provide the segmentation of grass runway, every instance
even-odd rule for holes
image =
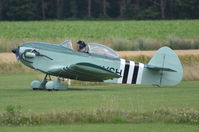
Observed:
[[[183,109],[199,109],[199,82],[183,82],[177,86],[171,87],[160,87],[140,85],[121,85],[87,86],[73,86],[67,91],[47,92],[49,91],[32,91],[30,87],[30,81],[37,79],[41,79],[42,75],[37,73],[28,73],[24,74],[0,74],[0,111],[4,111],[8,105],[17,105],[21,106],[23,111],[27,111],[30,110],[36,112],[48,112],[68,110],[91,110],[101,108],[106,108],[124,110],[138,111],[143,112],[153,111],[160,108]]]
[[[24,112],[28,112],[30,111],[40,113],[52,112],[68,110],[91,110],[103,108],[108,109],[112,109],[130,111],[147,112],[151,112],[160,108],[181,109],[192,109],[199,110],[199,82],[183,82],[177,86],[171,87],[159,87],[140,85],[115,85],[89,86],[71,86],[68,91],[57,91],[53,92],[43,91],[32,91],[30,88],[30,82],[35,79],[41,79],[42,75],[39,73],[22,73],[18,74],[0,74],[0,110],[1,112],[5,111],[6,107],[9,105],[21,106],[21,110]],[[191,132],[195,132],[199,131],[199,126],[197,125],[186,124],[156,123],[146,123],[132,124],[120,123],[112,124],[106,123],[82,124],[52,125],[44,125],[22,126],[0,126],[0,131],[32,131],[30,132],[39,131],[54,131],[59,132],[66,131],[82,131],[80,132],[89,131],[113,131],[115,132],[124,131],[153,132],[159,131],[166,132],[177,132],[175,131],[184,132],[188,131]]]

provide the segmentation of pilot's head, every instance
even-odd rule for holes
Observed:
[[[78,50],[80,50],[84,48],[85,46],[86,48],[86,43],[83,41],[79,40],[77,43],[78,47]]]

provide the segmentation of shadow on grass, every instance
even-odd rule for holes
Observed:
[[[120,89],[121,91],[120,87],[119,89],[117,88],[111,88],[107,87],[107,88],[102,87],[96,88],[89,88],[91,87],[87,88],[73,87],[74,88],[69,88],[65,90],[51,90],[56,92],[57,91],[67,92],[65,91],[116,91]],[[6,88],[4,88],[0,90],[2,92],[15,92],[13,93],[18,92],[29,92],[31,91],[36,92],[47,91],[48,93],[48,90],[44,89],[37,90],[33,90],[30,88],[15,88],[17,89],[8,87]]]
[[[111,88],[69,88],[66,90],[65,91],[69,90],[67,91],[112,91],[117,89]]]

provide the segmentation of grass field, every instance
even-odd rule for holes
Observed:
[[[159,87],[140,85],[112,85],[90,86],[71,86],[69,90],[65,91],[47,92],[49,91],[32,91],[30,88],[30,82],[35,79],[41,79],[42,75],[38,73],[23,73],[19,74],[0,74],[0,113],[5,111],[11,105],[17,107],[19,107],[21,112],[27,113],[31,112],[44,114],[47,113],[54,113],[64,111],[92,111],[98,109],[105,109],[120,110],[128,112],[128,111],[143,112],[154,112],[154,111],[162,108],[176,111],[177,110],[199,110],[199,97],[198,99],[199,91],[198,86],[199,82],[183,82],[177,86],[171,87]],[[56,131],[60,132],[65,131],[82,131],[80,132],[89,131],[111,131],[118,132],[123,131],[154,132],[158,131],[167,132],[187,132],[185,131],[193,132],[197,132],[199,128],[197,124],[176,124],[148,121],[152,123],[135,123],[131,124],[121,123],[111,124],[107,123],[81,124],[69,124],[63,125],[53,124],[49,125],[17,126],[0,126],[0,131],[23,131],[32,131],[30,132],[39,131]]]
[[[0,52],[9,51],[15,44],[19,44],[23,42],[32,41],[44,41],[54,43],[60,43],[68,38],[74,42],[78,40],[84,40],[87,42],[95,42],[102,43],[111,47],[117,50],[145,50],[156,49],[163,45],[167,44],[176,49],[182,49],[199,48],[198,44],[199,42],[198,38],[199,30],[199,20],[179,20],[175,21],[43,21],[21,22],[0,22]]]
[[[40,22],[36,21],[32,22],[0,22],[0,37],[7,39],[22,39],[26,38],[40,40],[52,40],[56,39],[63,40],[67,38],[70,39],[86,39],[97,40],[107,38],[115,37],[122,38],[126,38],[130,39],[139,37],[157,39],[164,40],[171,36],[183,38],[198,38],[199,30],[199,20],[179,20],[177,21],[48,21]]]
[[[55,125],[33,126],[24,126],[16,127],[0,126],[0,131],[5,132],[11,132],[15,131],[16,132],[28,132],[26,131],[33,132],[66,132],[64,131],[71,132],[114,132],[138,132],[197,132],[199,131],[199,127],[196,125],[188,125],[182,124],[178,125],[174,124],[163,124],[155,123],[157,124],[152,123],[150,124],[88,124],[68,125]]]

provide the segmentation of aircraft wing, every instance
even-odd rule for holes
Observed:
[[[115,73],[100,66],[94,64],[88,63],[76,63],[78,64],[74,64],[68,67],[64,67],[53,69],[49,72],[58,73],[60,74],[56,76],[60,76],[73,79],[88,81],[101,81],[109,79],[117,78],[121,77],[121,76]]]

